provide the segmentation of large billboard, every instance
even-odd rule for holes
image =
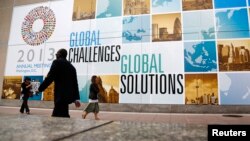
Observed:
[[[55,57],[56,51],[64,47],[68,52],[68,60],[77,68],[78,82],[81,101],[88,102],[90,80],[92,75],[98,75],[99,101],[105,103],[167,104],[197,104],[208,105],[212,104],[233,105],[250,105],[250,85],[248,81],[250,77],[250,48],[249,15],[249,0],[238,0],[237,4],[234,0],[227,0],[226,3],[220,0],[60,0],[14,7],[12,18],[11,30],[9,40],[2,99],[20,99],[20,84],[25,76],[32,77],[32,82],[38,86],[46,76]],[[53,83],[45,92],[34,96],[31,100],[53,100]]]

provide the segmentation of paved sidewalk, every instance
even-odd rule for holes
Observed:
[[[101,120],[93,120],[94,118],[93,114],[89,115],[88,119],[83,120],[81,117],[82,111],[80,110],[71,110],[70,112],[71,118],[55,118],[50,116],[52,111],[52,109],[31,108],[31,115],[23,114],[19,113],[19,107],[10,107],[0,106],[0,140],[22,141],[79,141],[131,141],[203,141],[207,141],[208,129],[208,124],[250,124],[250,115],[248,114],[227,115],[215,114],[192,114],[146,113],[107,112],[101,111],[99,116]]]
[[[128,121],[158,123],[173,123],[194,124],[246,124],[250,124],[250,114],[196,114],[188,114],[160,113],[141,113],[119,112],[109,112],[101,111],[99,115],[99,116],[101,120],[118,121]],[[0,116],[5,115],[20,115],[19,111],[19,107],[12,107],[0,106]],[[51,113],[52,113],[52,109],[30,108],[31,112],[31,115],[43,116],[50,117]],[[82,110],[70,110],[70,112],[71,118],[76,119],[81,119],[82,117]],[[88,119],[94,119],[94,118],[93,114],[89,114],[87,118]]]

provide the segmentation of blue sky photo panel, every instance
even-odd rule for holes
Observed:
[[[184,49],[185,67],[185,72],[216,72],[217,70],[216,51],[215,42],[213,41],[204,41],[200,42],[185,42],[184,45],[185,51]]]
[[[100,18],[105,18],[112,17],[121,16],[122,8],[122,0],[98,0],[97,3],[97,16],[95,17]]]
[[[215,9],[216,8],[225,8],[240,7],[245,7],[246,5],[246,0],[214,0]]]
[[[161,13],[170,12],[177,11],[181,11],[181,0],[151,0],[152,4],[151,3],[152,7],[152,13]]]
[[[220,96],[221,104],[224,105],[228,105],[232,104],[237,105],[237,104],[242,105],[249,105],[250,103],[250,82],[249,84],[250,77],[250,73],[223,73],[219,75],[220,91]]]
[[[245,38],[249,37],[249,25],[247,9],[229,9],[227,10],[217,10],[216,13],[216,27],[218,32],[217,33],[217,38],[221,39],[232,38]]]
[[[214,39],[215,37],[214,19],[213,12],[212,10],[206,10],[208,11],[193,12],[183,13],[183,20],[184,36],[184,40],[199,40]],[[191,19],[193,20],[190,20]]]

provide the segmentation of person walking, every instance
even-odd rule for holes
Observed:
[[[93,112],[95,117],[95,120],[99,120],[98,113],[99,113],[99,109],[98,98],[99,89],[97,83],[97,76],[93,75],[95,76],[92,76],[91,80],[91,84],[89,90],[90,90],[89,97],[89,103],[85,109],[84,110],[83,115],[82,113],[82,118],[85,119],[89,113]]]
[[[77,108],[81,106],[79,99],[80,99],[78,86],[76,69],[75,68],[70,62],[66,60],[67,54],[67,50],[63,49],[60,49],[56,54],[56,60],[54,60],[49,71],[47,76],[38,89],[39,93],[45,90],[53,81],[54,83],[54,107],[52,115],[52,117],[66,117],[70,118],[69,111],[69,104],[70,104],[74,102]]]
[[[20,113],[24,113],[24,110],[26,110],[26,113],[29,114],[30,114],[30,112],[28,104],[28,100],[30,96],[31,92],[32,85],[31,84],[31,79],[29,77],[25,77],[24,82],[21,84],[22,92],[21,91],[22,95],[23,102],[20,109]]]

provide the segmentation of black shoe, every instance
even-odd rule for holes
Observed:
[[[25,113],[21,111],[20,111],[21,114]]]

